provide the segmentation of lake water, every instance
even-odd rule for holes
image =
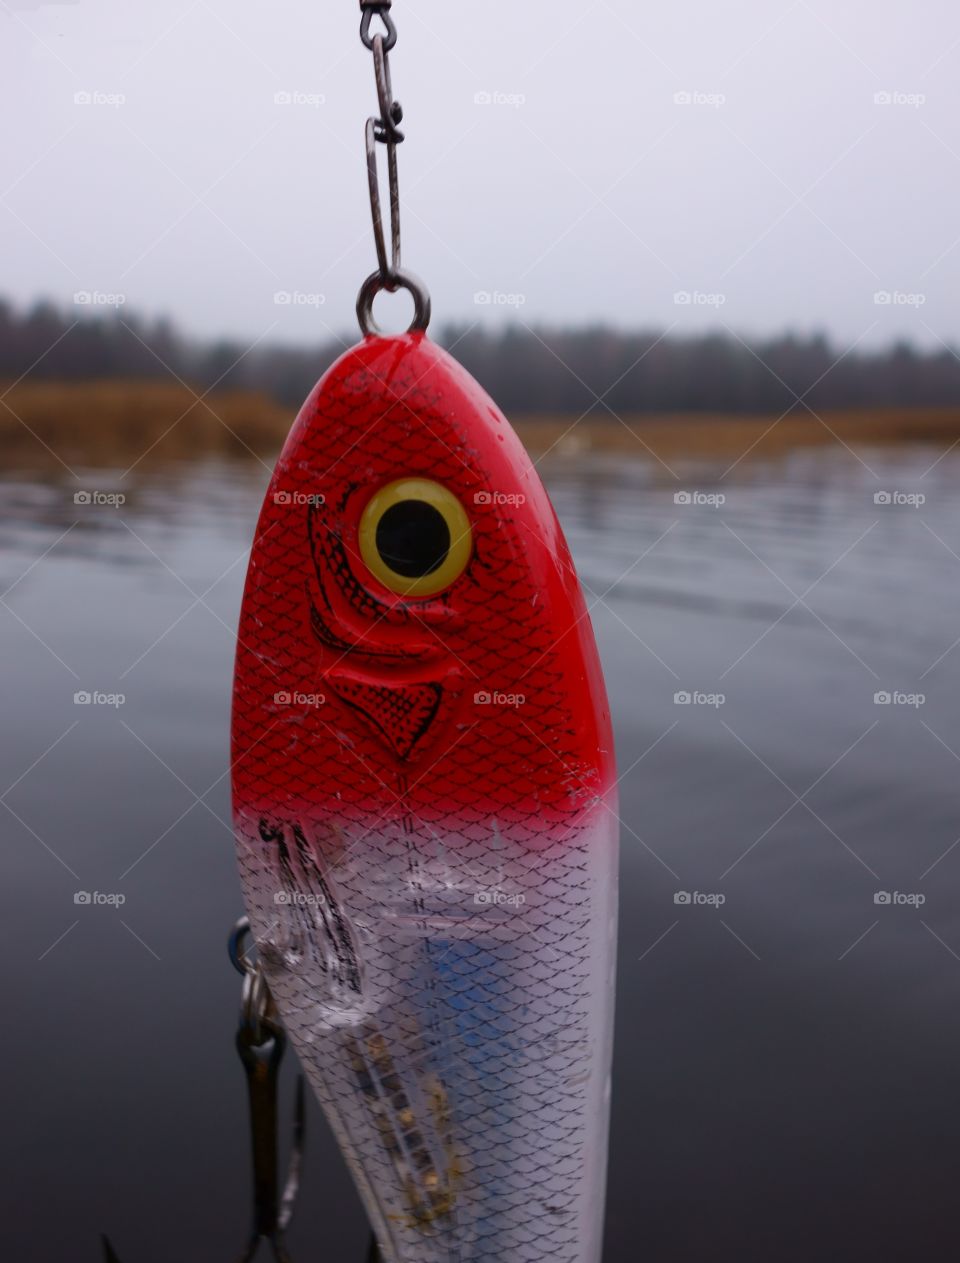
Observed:
[[[850,452],[837,445],[788,453],[777,461],[680,467],[583,455],[542,464],[587,589],[613,703],[622,781],[622,916],[606,1263],[715,1258],[762,1260],[949,1258],[960,1246],[955,1190],[960,1159],[960,455],[924,447]],[[2,1258],[81,1262],[100,1259],[99,1232],[109,1231],[123,1263],[208,1263],[237,1256],[249,1225],[245,1082],[233,1049],[239,983],[224,954],[225,933],[241,909],[228,817],[227,736],[233,641],[249,542],[267,474],[259,465],[210,461],[133,471],[78,470],[80,482],[11,474],[4,485],[0,608],[6,717],[0,749],[6,876],[0,891],[0,952],[7,970]],[[311,1104],[306,1172],[290,1245],[295,1263],[363,1263],[366,1235],[362,1211],[323,1122]],[[126,494],[124,507],[73,503],[76,488]],[[124,896],[124,905],[74,903],[77,891]],[[74,703],[82,693],[124,694],[123,705]]]

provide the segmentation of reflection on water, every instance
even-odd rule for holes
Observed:
[[[624,826],[621,961],[607,1260],[946,1257],[960,1242],[952,1211],[960,1129],[954,1087],[960,1056],[960,854],[955,790],[960,752],[960,456],[920,447],[850,453],[837,445],[788,454],[776,463],[679,467],[595,457],[545,461],[543,469],[580,566],[607,670],[618,736]],[[247,1159],[242,1076],[231,1051],[236,995],[222,940],[240,905],[227,812],[227,725],[233,637],[249,540],[268,473],[258,464],[216,460],[120,473],[82,470],[79,481],[10,476],[0,540],[7,717],[0,755],[9,875],[0,892],[0,949],[9,969],[8,1082],[17,1086],[4,1128],[17,1158],[6,1165],[6,1193],[23,1212],[6,1218],[7,1257],[95,1260],[103,1227],[131,1261],[229,1259],[246,1233]],[[293,1257],[360,1261],[365,1243],[362,1213],[315,1111]],[[126,503],[75,503],[77,489],[122,496]],[[111,903],[74,903],[78,891],[124,897]],[[186,1238],[169,1207],[184,1207]]]

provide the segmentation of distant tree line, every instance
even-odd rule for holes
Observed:
[[[576,329],[512,326],[494,331],[452,324],[435,334],[492,394],[506,412],[516,415],[590,413],[595,415],[682,412],[730,414],[784,412],[802,395],[813,409],[888,406],[960,405],[960,359],[946,347],[924,352],[902,342],[887,349],[844,353],[821,333],[803,337],[789,334],[745,344],[730,334],[662,337],[658,332],[627,332],[600,326]],[[172,372],[198,389],[255,389],[288,406],[296,406],[345,346],[330,339],[310,348],[250,344],[229,340],[206,342],[184,337],[165,319],[149,321],[121,309],[107,314],[66,311],[44,302],[22,313],[0,300],[0,379],[9,382],[26,373],[44,380],[167,379]]]

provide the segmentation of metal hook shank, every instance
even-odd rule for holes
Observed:
[[[360,0],[362,13],[361,37],[365,45],[373,52],[379,116],[368,118],[365,129],[365,144],[371,214],[378,269],[361,287],[357,303],[358,320],[364,336],[380,333],[373,318],[372,307],[376,295],[384,289],[391,293],[403,287],[413,295],[415,310],[409,332],[425,330],[430,319],[430,299],[423,282],[402,268],[400,206],[396,147],[405,137],[398,127],[404,116],[399,102],[393,99],[388,53],[396,41],[396,32],[389,15],[391,0]],[[390,250],[388,255],[381,197],[377,144],[386,144],[390,207]],[[381,18],[388,33],[370,35],[370,21],[375,14]]]
[[[278,1183],[278,1138],[277,1108],[279,1067],[286,1047],[286,1037],[277,1017],[274,1002],[261,965],[250,966],[247,958],[240,953],[240,945],[250,926],[245,917],[234,927],[229,944],[231,960],[244,970],[240,1024],[236,1038],[236,1046],[247,1077],[253,1155],[254,1221],[247,1248],[239,1263],[250,1263],[262,1239],[270,1242],[276,1259],[287,1263],[288,1257],[283,1241],[283,1234],[291,1219],[298,1190],[305,1131],[305,1104],[302,1076],[297,1083],[293,1143],[285,1184],[281,1195]]]
[[[374,236],[379,272],[388,281],[401,270],[400,210],[396,150],[392,143],[388,143],[388,168],[390,195],[391,237],[391,254],[389,262],[387,257],[380,194],[377,152],[375,135],[375,119],[367,120],[365,138],[369,193]]]
[[[379,114],[376,124],[379,128],[377,140],[399,143],[404,139],[403,133],[399,131],[398,126],[403,117],[403,111],[399,101],[393,99],[391,78],[386,48],[382,36],[376,35],[373,41],[373,51]]]

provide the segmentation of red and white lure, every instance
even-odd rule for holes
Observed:
[[[329,369],[302,407],[271,479],[254,540],[239,629],[233,716],[233,799],[238,856],[249,917],[270,991],[357,1182],[385,1263],[596,1263],[600,1256],[606,1160],[615,950],[617,847],[616,789],[608,706],[587,610],[559,524],[534,468],[503,415],[475,381],[424,333],[429,306],[419,281],[399,269],[397,232],[393,262],[365,283],[359,306],[365,339]],[[394,28],[382,3],[365,5],[365,36],[377,62],[382,114],[368,129],[369,149],[382,137],[391,149],[391,191],[395,193],[395,105],[385,64]],[[404,286],[418,299],[413,330],[390,338],[373,333],[369,307],[377,290]],[[373,10],[384,18],[387,34],[369,35]]]

